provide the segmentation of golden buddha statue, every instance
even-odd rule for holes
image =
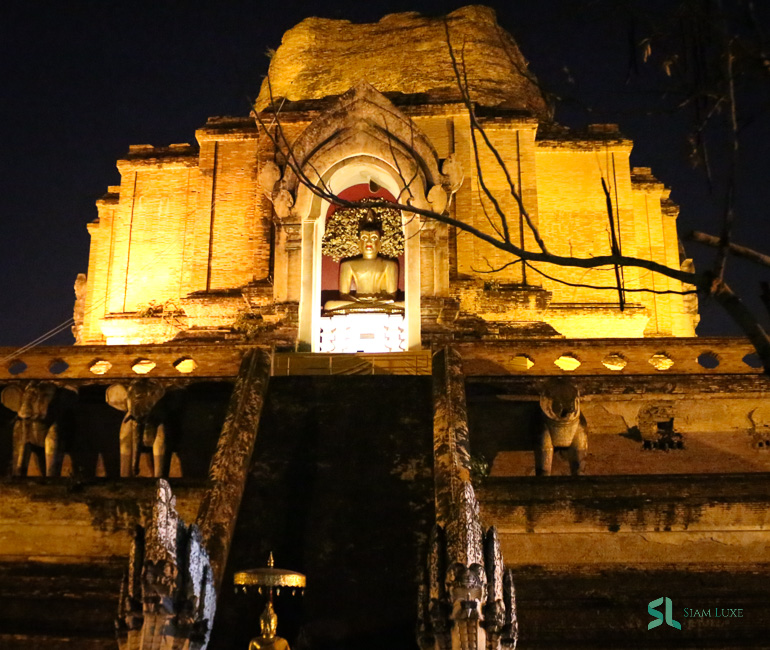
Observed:
[[[283,638],[276,635],[277,629],[277,616],[273,608],[272,602],[268,602],[260,618],[261,636],[252,639],[249,646],[249,650],[290,650],[288,642]]]
[[[398,286],[399,270],[397,261],[380,256],[382,233],[380,227],[370,219],[371,212],[359,228],[358,243],[360,256],[345,260],[340,264],[339,281],[339,299],[327,301],[323,306],[327,315],[357,311],[392,312],[403,312],[404,303],[395,301]],[[355,284],[355,294],[351,293]]]

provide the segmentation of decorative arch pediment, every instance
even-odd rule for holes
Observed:
[[[275,161],[265,161],[259,173],[258,184],[272,202],[282,244],[276,244],[276,259],[282,255],[282,271],[276,274],[276,286],[285,287],[285,301],[299,299],[299,344],[315,350],[321,344],[322,238],[329,205],[328,198],[313,191],[315,187],[322,187],[335,194],[365,183],[378,185],[403,204],[440,213],[444,212],[452,195],[462,183],[462,170],[453,153],[440,165],[436,149],[415,123],[368,83],[361,83],[336,99],[331,107],[317,116],[291,144],[291,150],[284,153],[294,159],[281,170]],[[414,219],[408,207],[402,210],[405,245],[403,269],[404,288],[403,341],[409,348],[420,347],[421,219]],[[289,231],[299,233],[300,250],[288,246]],[[300,264],[300,274],[290,270],[293,264]]]
[[[384,96],[367,83],[363,82],[338,98],[334,106],[316,118],[292,145],[293,155],[304,175],[314,184],[325,178],[327,172],[345,159],[366,157],[380,161],[390,168],[392,176],[398,178],[403,202],[425,204],[428,188],[444,185],[445,181],[439,168],[438,154],[427,136],[405,115]],[[287,166],[282,186],[297,197],[297,212],[304,213],[301,204],[310,199],[302,189],[300,180],[294,170]]]

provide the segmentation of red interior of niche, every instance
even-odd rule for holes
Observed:
[[[322,258],[322,292],[329,291],[327,295],[322,295],[322,303],[334,297],[333,293],[337,291],[340,262],[336,262],[325,254]],[[369,184],[363,184],[353,185],[339,193],[340,198],[350,201],[356,201],[366,198],[380,198],[395,202],[395,198],[386,189],[380,188],[375,192],[371,192]],[[400,254],[398,258],[399,268],[399,291],[404,291],[404,256]],[[328,220],[340,206],[331,204],[327,212],[326,219]]]

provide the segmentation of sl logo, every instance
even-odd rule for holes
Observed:
[[[648,624],[648,630],[655,628],[663,624],[664,620],[663,614],[656,609],[665,602],[665,620],[666,624],[676,629],[681,630],[681,624],[673,619],[673,609],[672,600],[667,597],[661,597],[648,603],[648,613],[655,619]]]

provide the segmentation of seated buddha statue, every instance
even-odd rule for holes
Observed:
[[[380,256],[382,231],[375,222],[365,220],[359,228],[358,241],[360,256],[345,260],[340,264],[339,281],[339,299],[327,301],[324,305],[325,315],[363,311],[403,313],[404,303],[395,301],[398,286],[399,270],[397,261]],[[355,285],[355,293],[352,292]]]
[[[290,650],[288,642],[283,638],[276,635],[277,629],[277,617],[273,607],[272,602],[268,602],[260,618],[261,636],[252,639],[249,646],[249,650]]]

